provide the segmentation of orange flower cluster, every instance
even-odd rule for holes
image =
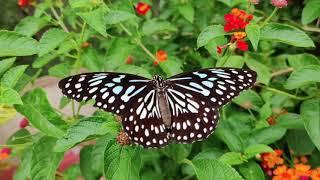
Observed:
[[[253,15],[249,14],[245,11],[237,8],[233,8],[230,13],[225,15],[224,19],[225,19],[224,31],[227,32],[235,31],[232,36],[229,43],[224,45],[220,46],[217,47],[217,54],[221,54],[223,49],[235,43],[236,47],[237,48],[242,51],[247,51],[249,46],[248,47],[248,43],[244,40],[247,35],[243,31],[245,28],[253,18]]]
[[[261,166],[267,175],[272,177],[272,180],[320,180],[320,168],[312,169],[311,170],[311,166],[307,164],[308,160],[307,157],[303,156],[294,159],[294,167],[288,167],[288,165],[286,165],[284,160],[282,156],[283,154],[282,150],[276,149],[275,148],[274,152],[266,153],[261,154]]]
[[[166,51],[164,50],[159,50],[156,52],[156,56],[157,60],[155,62],[154,60],[154,65],[157,65],[161,62],[163,62],[167,60],[168,59],[168,55]]]
[[[0,151],[0,160],[3,160],[8,159],[11,153],[11,149],[9,148],[2,148]]]

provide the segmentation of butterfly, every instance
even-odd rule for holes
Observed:
[[[163,147],[174,141],[178,143],[190,143],[205,139],[212,134],[218,123],[219,115],[219,108],[229,102],[242,91],[248,89],[254,85],[257,75],[255,71],[233,68],[210,68],[179,74],[165,80],[160,75],[155,75],[153,79],[149,79],[136,75],[123,73],[105,72],[98,72],[79,74],[62,79],[59,83],[59,87],[67,97],[79,101],[95,100],[94,106],[120,116],[122,120],[123,129],[133,143],[140,145],[146,148],[153,147]]]

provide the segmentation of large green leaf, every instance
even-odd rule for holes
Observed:
[[[320,60],[315,56],[311,54],[305,53],[302,54],[288,55],[288,62],[290,66],[297,70],[305,66],[312,65],[320,65]]]
[[[71,69],[71,65],[67,62],[63,63],[61,63],[53,66],[48,69],[49,76],[50,75],[56,77],[63,78],[69,76]]]
[[[313,143],[314,143],[318,150],[320,150],[320,105],[320,99],[318,98],[316,99],[308,100],[303,102],[301,106],[301,114],[304,121],[305,128]]]
[[[125,21],[132,19],[136,17],[135,15],[125,11],[114,10],[116,11],[111,11],[106,15],[105,22],[108,24],[117,24],[122,22]]]
[[[68,33],[67,33],[60,29],[56,28],[52,28],[45,32],[40,40],[39,45],[39,53],[38,51],[39,56],[43,56],[43,55],[48,53],[55,49],[57,47],[68,37]]]
[[[26,65],[19,65],[21,66],[17,66],[10,69],[6,72],[5,73],[1,79],[1,86],[4,86],[12,88],[16,85],[18,81],[21,77],[28,66]]]
[[[185,18],[191,23],[193,23],[194,19],[194,15],[195,13],[194,8],[193,8],[191,3],[187,3],[187,4],[182,5],[178,7],[178,9],[181,15]]]
[[[35,34],[45,26],[49,24],[50,19],[47,17],[49,16],[41,17],[27,16],[18,23],[15,28],[15,32],[19,33],[23,35],[29,36],[33,36]]]
[[[87,180],[94,180],[99,178],[99,174],[96,172],[95,172],[93,168],[95,163],[96,163],[92,157],[92,152],[94,148],[94,147],[92,144],[81,149],[80,154],[80,165],[81,173],[84,177]]]
[[[301,68],[291,73],[291,74],[284,85],[285,88],[290,90],[293,89],[299,88],[307,85],[311,83],[320,82],[320,65],[310,65]]]
[[[263,171],[259,165],[254,161],[250,161],[248,162],[243,164],[239,166],[239,171],[243,177],[247,180],[265,180],[265,176]]]
[[[219,161],[220,161],[229,165],[235,165],[242,164],[245,160],[242,155],[241,153],[237,152],[228,152],[219,157]]]
[[[257,50],[259,41],[260,39],[260,26],[254,23],[249,23],[246,27],[245,29],[247,36],[249,39],[255,51]]]
[[[256,72],[257,72],[257,82],[259,82],[268,85],[271,78],[271,75],[269,67],[254,59],[246,58],[245,60],[246,64],[248,67]]]
[[[11,67],[14,63],[16,59],[14,56],[13,58],[9,58],[1,60],[0,61],[0,77],[1,77],[3,73]]]
[[[273,149],[270,147],[266,145],[262,144],[255,144],[248,146],[244,151],[244,156],[248,159],[254,157],[258,154],[264,153],[267,152],[273,152]]]
[[[287,113],[287,114],[282,115],[277,118],[276,121],[277,126],[279,126],[288,129],[304,129],[304,122],[300,115],[298,114],[291,113]]]
[[[20,160],[18,169],[15,171],[14,180],[28,179],[30,176],[31,166],[32,158],[33,152],[32,154],[33,147],[27,147],[29,148],[25,148],[22,152],[23,155]]]
[[[223,26],[219,25],[212,25],[207,27],[203,30],[202,30],[197,39],[197,46],[198,48],[206,45],[212,40],[215,38],[226,35],[226,33],[224,31]]]
[[[133,74],[145,77],[150,79],[154,78],[153,77],[148,70],[142,67],[133,65],[123,65],[119,66],[116,70],[116,72],[130,72],[130,74]]]
[[[169,58],[169,60],[162,62],[160,62],[160,68],[164,71],[167,76],[167,77],[171,77],[172,76],[183,72],[182,68],[182,64],[177,60],[173,58]]]
[[[236,55],[233,55],[229,56],[223,64],[222,67],[229,67],[242,68],[244,64],[244,58],[241,56]],[[221,63],[223,58],[222,58],[218,61],[217,66],[221,66],[219,64],[220,61]]]
[[[191,151],[192,145],[176,144],[170,144],[170,145],[164,148],[163,150],[166,155],[173,159],[177,162],[179,162],[183,159],[187,157],[190,153]]]
[[[315,146],[313,143],[305,130],[289,130],[286,134],[285,138],[291,151],[296,155],[308,155],[312,153],[315,148]]]
[[[32,67],[35,68],[40,68],[44,66],[54,59],[59,56],[58,52],[57,51],[53,51],[51,52],[46,54],[40,57],[36,58],[32,64]]]
[[[139,152],[140,152],[140,148],[138,147],[125,147],[121,146],[114,141],[111,141],[107,146],[104,153],[104,174],[106,179],[111,180],[125,179],[128,180],[138,180],[140,179],[139,175],[141,160]]]
[[[237,171],[230,166],[218,160],[210,159],[196,159],[198,160],[193,160],[191,165],[192,165],[196,173],[198,179],[201,180],[209,180],[213,179],[226,180],[231,180],[229,179],[236,180],[243,180],[243,178],[239,175]]]
[[[38,42],[34,39],[31,38],[12,31],[1,30],[0,33],[0,57],[7,56],[26,56],[30,55],[37,54],[38,50]]]
[[[252,144],[270,144],[276,142],[276,141],[281,139],[285,134],[286,133],[286,129],[276,126],[272,126],[264,128],[263,128],[253,131],[249,138],[249,143]]]
[[[258,111],[263,104],[263,101],[259,94],[252,90],[248,90],[243,92],[240,95],[234,99],[233,102],[245,108],[248,108],[253,109]]]
[[[316,0],[309,0],[303,9],[301,17],[302,24],[304,24],[305,25],[310,23],[316,19],[320,17],[320,1]]]
[[[299,29],[292,26],[286,24],[272,23],[267,23],[261,30],[261,40],[277,41],[298,47],[315,47],[314,43],[313,42],[309,36],[303,31],[299,30]]]
[[[226,143],[226,144],[231,151],[240,152],[243,150],[243,146],[244,146],[242,138],[238,135],[234,133],[232,133],[233,131],[225,121],[223,121],[219,123],[219,127],[216,129],[215,134],[219,139]]]
[[[20,97],[19,93],[12,89],[7,87],[1,86],[0,87],[0,104],[5,105],[11,106],[15,104],[23,104],[23,103]]]
[[[55,145],[56,139],[51,137],[47,137],[45,136],[38,140],[38,141],[33,147],[32,153],[31,166],[30,179],[37,180],[44,180],[42,179],[51,180],[55,180],[55,173],[60,161],[62,158],[64,153],[59,153],[53,152],[53,146]]]
[[[148,20],[143,24],[142,31],[144,35],[149,35],[157,33],[169,32],[173,32],[177,31],[177,27],[173,24],[167,21],[160,21],[152,20]]]
[[[94,136],[103,135],[110,133],[111,136],[115,136],[115,135],[118,131],[118,123],[115,121],[101,117],[96,117],[91,117],[81,119],[77,124],[76,124],[70,127],[62,138],[58,140],[54,149],[59,152],[63,152],[77,144],[83,141],[90,136]]]
[[[107,36],[106,29],[107,29],[106,24],[106,10],[103,6],[92,11],[86,12],[82,12],[77,14],[89,25],[89,26],[101,34],[106,37]]]
[[[83,53],[81,57],[80,58],[83,65],[85,67],[89,70],[94,72],[94,71],[98,72],[103,70],[103,66],[105,62],[104,58],[99,52],[97,49],[90,47],[88,47]]]
[[[29,122],[36,128],[45,134],[49,136],[58,137],[58,138],[62,137],[64,133],[58,126],[63,125],[61,126],[65,125],[65,123],[61,118],[59,114],[53,109],[49,103],[45,92],[41,89],[37,88],[27,93],[22,97],[23,105],[17,105],[15,106],[16,110],[28,118]]]

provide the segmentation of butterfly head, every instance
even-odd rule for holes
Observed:
[[[159,75],[155,75],[154,78],[155,83],[158,88],[164,88],[165,86],[165,82],[163,78]]]

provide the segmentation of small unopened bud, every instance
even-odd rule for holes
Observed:
[[[276,7],[281,8],[286,7],[288,5],[288,1],[286,0],[271,0],[271,4]]]
[[[121,145],[121,146],[130,145],[131,143],[131,142],[129,138],[129,136],[127,136],[127,135],[124,131],[120,131],[117,137],[116,138],[117,143]]]

